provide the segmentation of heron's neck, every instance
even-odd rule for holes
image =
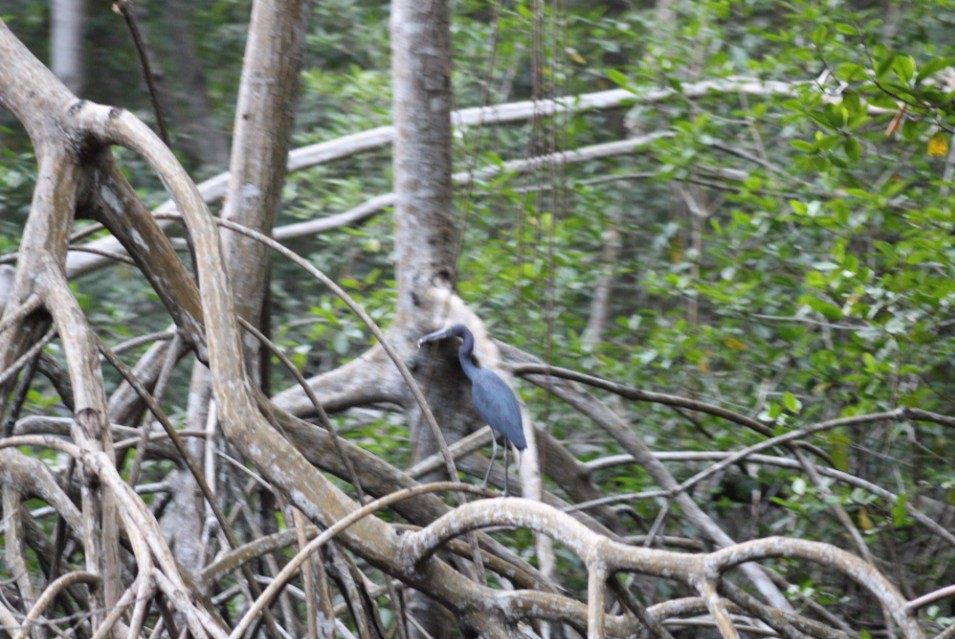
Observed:
[[[480,368],[474,364],[471,358],[470,354],[466,354],[462,351],[459,355],[459,360],[463,370],[470,379]]]
[[[471,358],[474,346],[474,339],[470,331],[466,331],[462,336],[463,342],[459,351],[459,360],[463,370],[470,379],[479,369],[474,363]]]

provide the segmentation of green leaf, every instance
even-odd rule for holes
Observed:
[[[851,443],[848,437],[840,433],[831,433],[828,438],[832,445],[830,452],[830,456],[836,469],[843,472],[849,472],[849,447]]]
[[[809,142],[802,140],[798,139],[790,140],[790,145],[798,150],[803,151],[809,153],[814,153],[816,150],[816,146]]]
[[[801,113],[804,109],[804,104],[798,100],[792,98],[781,101],[781,105],[782,107],[789,110]]]
[[[771,420],[776,420],[781,416],[783,412],[783,408],[779,405],[774,403],[770,403],[767,407],[767,412]]]
[[[877,61],[875,71],[876,77],[881,80],[886,77],[890,69],[892,69],[896,56],[894,55],[889,55],[882,59]]]
[[[861,143],[855,137],[847,137],[844,144],[844,148],[849,159],[857,163],[861,157],[862,149]]]
[[[844,81],[850,83],[859,82],[865,79],[867,75],[867,69],[860,64],[853,62],[845,62],[839,68],[838,73],[838,77]]]
[[[861,99],[858,93],[851,91],[846,91],[843,95],[842,103],[853,114],[857,113],[863,110]]]
[[[927,127],[925,123],[914,121],[916,120],[908,119],[904,122],[901,131],[902,138],[908,141],[915,141],[919,139],[924,131]]]
[[[881,108],[894,111],[899,108],[898,102],[891,97],[891,96],[879,93],[874,95],[867,96],[867,101],[870,106]]]
[[[785,500],[778,497],[772,497],[771,502],[779,506],[798,513],[803,513],[805,510],[804,506],[798,502],[791,500]]]
[[[913,57],[908,55],[897,55],[894,60],[892,65],[892,69],[904,84],[908,84],[914,76],[916,68],[916,63]]]
[[[797,397],[790,392],[786,391],[783,396],[783,403],[787,410],[794,414],[800,413],[802,408],[802,403]]]
[[[885,323],[884,328],[888,334],[894,335],[903,334],[906,329],[906,322],[901,317],[893,316]]]
[[[840,128],[844,126],[848,120],[848,110],[841,104],[828,103],[824,109],[826,118],[833,128]]]
[[[949,57],[939,57],[931,59],[927,62],[918,70],[917,83],[920,83],[933,75],[939,71],[954,64],[955,64],[955,58]]]
[[[809,298],[808,303],[812,309],[826,317],[827,319],[834,320],[843,319],[843,314],[841,308],[827,301],[817,298]]]
[[[608,78],[613,82],[619,86],[623,88],[627,88],[630,83],[629,80],[625,74],[616,69],[606,69],[606,74]]]
[[[891,509],[893,520],[893,524],[895,528],[901,528],[909,525],[908,519],[907,502],[907,495],[903,494],[899,494],[896,499]]]
[[[865,365],[866,371],[869,373],[874,374],[878,372],[879,368],[876,361],[874,357],[871,353],[865,352],[867,353],[863,353],[863,358]]]

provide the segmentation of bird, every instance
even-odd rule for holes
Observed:
[[[504,495],[508,493],[508,441],[520,451],[526,450],[527,444],[523,428],[520,407],[513,391],[501,377],[490,369],[478,367],[472,360],[474,345],[474,337],[470,330],[462,324],[455,324],[428,334],[420,338],[417,343],[419,349],[424,343],[442,340],[451,337],[459,337],[462,341],[458,354],[461,367],[472,384],[472,404],[478,414],[493,430],[505,437],[505,472]],[[497,452],[496,436],[492,436],[492,457],[482,484],[486,486]]]

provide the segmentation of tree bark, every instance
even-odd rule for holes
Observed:
[[[390,21],[393,89],[392,115],[395,130],[393,149],[397,299],[395,309],[395,324],[403,328],[405,342],[432,329],[430,315],[422,312],[428,305],[424,299],[431,286],[450,288],[455,280],[458,233],[454,226],[451,151],[451,65],[450,6],[447,0],[423,3],[416,0],[392,0]],[[446,382],[433,389],[442,400],[433,410],[447,437],[453,441],[463,435],[466,424],[457,408],[467,404],[453,390],[465,387],[460,375],[448,379],[447,358],[440,358],[437,378]],[[410,592],[407,597],[406,612],[421,625],[408,627],[409,637],[450,637],[446,612],[421,592]],[[410,414],[412,442],[412,464],[430,455],[440,446],[418,410],[412,410]],[[423,479],[436,479],[443,471],[435,471]],[[426,384],[435,378],[426,373]]]
[[[87,79],[86,54],[84,45],[87,17],[87,0],[51,0],[51,27],[50,50],[51,69],[73,94],[80,94],[84,89]]]
[[[431,317],[422,315],[423,295],[432,286],[451,287],[456,275],[456,250],[459,244],[459,231],[455,226],[453,207],[451,140],[451,66],[450,9],[448,1],[420,2],[413,0],[393,0],[391,17],[394,141],[393,146],[397,288],[396,323],[425,332]]]

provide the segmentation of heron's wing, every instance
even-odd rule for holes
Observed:
[[[523,430],[519,404],[511,388],[495,373],[487,369],[479,369],[472,379],[472,402],[479,415],[494,429],[503,434],[520,450],[526,449],[526,441]]]

